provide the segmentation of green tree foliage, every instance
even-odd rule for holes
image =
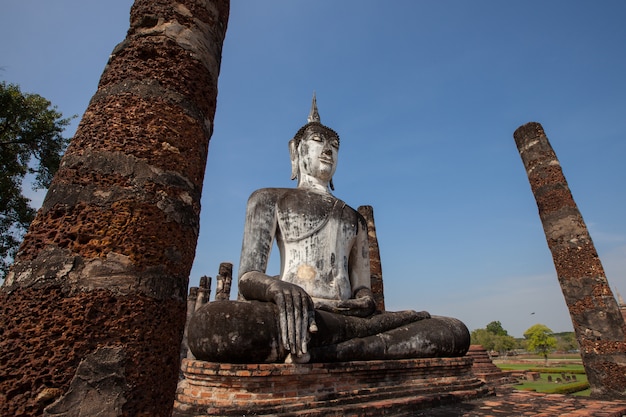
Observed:
[[[509,352],[517,347],[517,342],[514,337],[507,335],[495,335],[494,346],[494,350],[502,354]]]
[[[476,329],[471,332],[471,344],[481,345],[488,351],[493,351],[495,346],[494,335],[486,329]]]
[[[527,342],[527,350],[543,355],[547,365],[548,354],[556,349],[557,341],[553,334],[552,330],[542,324],[535,324],[525,331],[524,336]]]
[[[30,200],[22,194],[22,184],[26,175],[32,176],[33,180],[32,186],[34,190],[48,188],[55,172],[59,166],[61,156],[70,140],[60,135],[72,118],[64,118],[49,101],[39,95],[22,93],[18,86],[1,81],[0,86],[0,279],[4,279],[10,265],[18,249],[24,234],[35,215],[35,210],[29,206]]]
[[[496,351],[501,354],[505,354],[516,347],[517,343],[513,337],[508,335],[508,332],[504,329],[499,321],[493,321],[487,325],[485,329],[476,329],[471,332],[471,343],[481,345],[488,351]]]
[[[559,333],[553,333],[557,341],[556,351],[567,352],[574,351],[578,350],[578,345],[575,334],[574,332],[561,332]]]
[[[503,328],[500,321],[493,321],[486,325],[486,330],[495,335],[502,336],[507,336],[508,332],[504,329]]]

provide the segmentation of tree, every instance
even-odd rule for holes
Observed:
[[[506,353],[514,349],[518,345],[514,337],[508,335],[496,335],[494,339],[494,348],[492,348],[502,354]]]
[[[507,331],[504,329],[499,321],[492,321],[487,325],[485,329],[477,329],[471,332],[471,344],[480,344],[488,351],[496,351],[503,354],[515,348],[516,344],[516,340],[511,336],[509,336]]]
[[[524,332],[524,336],[527,341],[527,350],[543,355],[547,366],[548,354],[556,349],[557,341],[553,334],[552,330],[542,324],[535,324]]]
[[[507,336],[508,332],[504,329],[503,328],[500,321],[492,321],[486,326],[486,330],[495,335],[502,336]]]
[[[568,352],[578,350],[578,344],[576,340],[575,332],[562,332],[560,333],[555,333],[554,335],[557,341],[557,351]]]
[[[22,93],[17,85],[5,83],[3,80],[0,84],[0,279],[4,279],[21,242],[23,236],[35,215],[35,211],[30,205],[30,200],[23,195],[22,183],[27,174],[33,176],[32,190],[48,188],[55,172],[58,168],[61,156],[70,140],[65,138],[61,134],[72,118],[64,118],[49,101],[39,95]]]
[[[471,344],[482,345],[482,347],[488,351],[488,352],[494,350],[495,344],[494,338],[495,339],[494,334],[485,329],[475,329],[470,333],[471,339]]]

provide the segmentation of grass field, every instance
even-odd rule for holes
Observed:
[[[530,362],[526,363],[495,363],[499,368],[503,370],[517,370],[521,371],[530,370],[548,369],[551,371],[548,373],[569,373],[584,374],[584,367],[580,364],[566,364],[550,365],[546,368],[543,363]]]
[[[507,371],[516,371],[521,373],[532,372],[538,372],[540,377],[536,381],[520,379],[521,383],[513,386],[517,389],[522,390],[530,390],[545,393],[570,393],[574,395],[589,395],[587,379],[579,356],[573,355],[570,357],[562,357],[549,360],[547,367],[543,358],[533,357],[528,356],[494,360],[494,363],[501,369]],[[570,381],[566,381],[562,374],[570,378]],[[562,382],[556,382],[558,377]]]
[[[558,376],[560,379],[560,374],[544,373],[540,373],[540,378],[535,381],[524,381],[520,384],[513,386],[517,389],[522,390],[530,390],[545,393],[568,393],[562,391],[571,389],[573,390],[583,388],[587,391],[588,387],[586,375],[576,375],[576,381],[559,383],[555,382]],[[552,377],[552,382],[550,382],[549,377]]]

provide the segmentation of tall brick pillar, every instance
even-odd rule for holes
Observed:
[[[626,345],[624,320],[609,285],[601,263],[582,217],[575,203],[564,176],[559,162],[540,124],[528,123],[515,130],[514,138],[525,168],[537,203],[547,242],[552,254],[558,277],[570,314],[581,352],[584,367],[594,396],[623,399],[626,394]]]
[[[370,266],[371,287],[373,293],[377,311],[385,311],[384,292],[382,269],[380,254],[374,219],[373,208],[372,206],[359,206],[358,211],[365,219],[367,223]]]
[[[229,10],[229,0],[137,0],[131,9],[130,26],[126,39],[115,48],[43,204],[31,226],[0,295],[0,415],[43,415],[45,407],[53,415],[170,416],[179,370],[179,349],[184,326],[188,277],[192,265],[199,229],[200,196],[216,104],[218,75]]]

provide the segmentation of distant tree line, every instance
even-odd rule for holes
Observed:
[[[484,328],[476,329],[471,332],[471,343],[483,346],[488,352],[500,355],[518,354],[519,350],[542,355],[547,360],[548,354],[556,351],[563,352],[570,352],[577,351],[578,347],[574,332],[565,332],[555,333],[545,325],[541,324],[535,324],[525,331],[523,338],[515,338],[509,335],[502,325],[500,321],[492,321]]]
[[[476,329],[471,332],[471,343],[474,344],[481,345],[489,352],[497,352],[503,355],[513,350],[518,348],[518,343],[514,337],[510,336],[506,330],[502,326],[500,321],[491,321],[484,329]]]

